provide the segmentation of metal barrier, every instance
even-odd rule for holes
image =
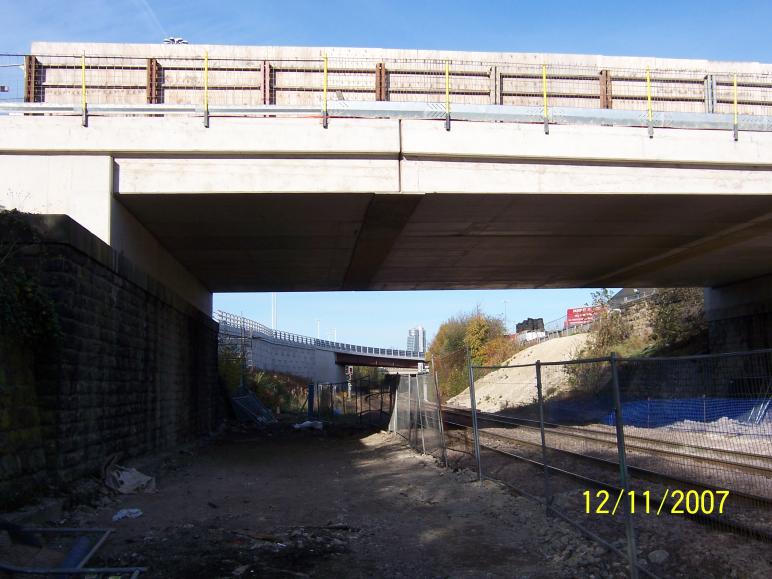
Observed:
[[[368,378],[361,378],[345,382],[329,383],[318,383],[313,385],[314,389],[309,417],[327,421],[331,423],[350,423],[352,420],[359,425],[366,424],[370,426],[382,426],[388,423],[393,407],[395,391],[386,381],[379,381],[375,383]]]
[[[219,334],[226,336],[231,336],[235,338],[240,338],[245,341],[254,338],[260,338],[294,344],[306,345],[325,350],[361,354],[378,357],[393,357],[424,361],[424,352],[364,346],[325,340],[272,329],[255,321],[219,310],[217,314],[217,320],[220,325]]]
[[[434,375],[423,373],[423,374],[402,375],[395,395],[394,406],[389,425],[389,430],[398,434],[405,439],[412,448],[424,454],[430,454],[446,463],[445,439],[439,391]]]
[[[204,52],[199,57],[113,57],[82,55],[0,54],[0,111],[9,112],[82,115],[85,126],[88,115],[188,115],[201,117],[207,127],[212,116],[262,116],[295,115],[320,117],[325,128],[329,119],[339,116],[421,118],[444,120],[448,131],[452,120],[492,120],[543,123],[547,133],[550,125],[572,123],[613,124],[647,127],[651,137],[656,127],[721,128],[731,130],[772,130],[772,75],[764,73],[737,73],[729,71],[606,68],[572,65],[425,59],[320,58],[312,59],[276,59],[216,58]]]
[[[645,537],[644,551],[668,546],[668,534],[674,527],[698,522],[709,532],[717,529],[738,532],[750,539],[772,542],[772,349],[754,352],[671,358],[603,358],[493,367],[470,366],[468,408],[443,407],[448,452],[455,457],[473,456],[468,464],[476,469],[481,480],[494,479],[544,504],[547,514],[568,522],[627,561],[631,577],[656,575],[639,562],[640,537]],[[476,402],[493,392],[509,392],[510,407],[495,414],[474,411]],[[685,564],[680,553],[671,553],[666,572],[678,570]],[[700,532],[700,526],[683,530],[688,534]]]

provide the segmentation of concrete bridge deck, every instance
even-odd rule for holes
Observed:
[[[772,210],[772,134],[748,133],[737,143],[722,132],[670,129],[649,140],[644,129],[571,125],[545,135],[540,125],[493,123],[456,123],[450,132],[434,121],[340,119],[324,130],[315,119],[220,119],[207,129],[193,119],[147,118],[96,118],[84,129],[77,118],[8,117],[1,120],[0,145],[4,204],[33,211],[66,213],[191,298],[212,291],[258,291],[531,287],[719,285],[768,273]]]
[[[763,64],[565,55],[502,54],[248,47],[35,44],[20,97],[22,107],[60,106],[64,115],[0,116],[0,204],[32,211],[66,213],[204,311],[211,310],[211,291],[366,290],[612,286],[744,287],[730,299],[734,307],[751,294],[766,303],[767,281],[746,283],[769,275],[772,244],[772,66]],[[461,113],[511,115],[472,123],[453,118],[455,108]],[[363,115],[368,106],[374,118],[330,118],[344,110]],[[279,108],[284,108],[313,118],[284,118]],[[226,116],[208,115],[218,107],[232,107]],[[180,115],[165,114],[177,105]]]

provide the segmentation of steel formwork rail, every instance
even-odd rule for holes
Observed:
[[[291,116],[323,116],[318,107],[303,105],[261,105],[247,106],[211,105],[207,107],[190,104],[88,104],[89,116],[122,115],[166,115],[203,116],[208,112],[208,117]],[[447,118],[445,105],[440,103],[406,103],[367,101],[348,102],[341,101],[328,101],[326,118],[385,118],[439,120]],[[549,123],[553,125],[583,125],[647,127],[646,114],[639,111],[556,107],[550,109]],[[483,121],[540,124],[545,118],[537,107],[461,104],[453,106],[452,119],[458,121]],[[651,124],[656,128],[718,130],[731,130],[735,125],[733,114],[653,112]],[[0,102],[0,114],[61,114],[75,116],[82,115],[82,105],[64,104]],[[740,131],[772,132],[772,115],[746,115],[737,116],[737,126]]]

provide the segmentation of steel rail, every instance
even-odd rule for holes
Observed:
[[[444,103],[381,101],[330,101],[328,105],[329,118],[361,118],[444,119],[446,112]],[[592,109],[576,107],[551,107],[549,111],[549,123],[563,125],[609,125],[639,127],[647,126],[646,111],[616,109]],[[542,123],[544,119],[542,108],[536,106],[453,104],[453,119],[469,121],[494,121],[524,123]],[[709,130],[732,130],[734,126],[733,114],[709,113],[689,113],[653,111],[652,116],[652,126],[658,128],[702,129]],[[202,107],[195,105],[173,105],[161,104],[139,105],[95,104],[89,104],[89,114],[188,114],[199,116],[204,113]],[[318,107],[307,105],[268,105],[228,106],[210,106],[210,113],[222,116],[275,115],[279,114],[300,115],[319,115]],[[80,114],[83,108],[74,104],[24,103],[0,103],[0,113],[65,113]],[[740,131],[772,131],[772,115],[738,115],[737,125]]]
[[[528,463],[541,468],[545,468],[560,475],[585,483],[592,487],[606,490],[615,493],[622,492],[622,488],[570,471],[556,467],[500,449],[480,443],[481,448]],[[772,542],[772,535],[760,529],[723,519],[719,519],[711,515],[699,513],[689,513],[684,511],[683,518],[692,519],[703,524],[710,524],[718,527],[756,537],[768,542]],[[651,502],[655,504],[663,504],[670,509],[675,505],[672,500],[664,500],[660,497],[651,495]],[[634,501],[640,502],[646,498],[639,494],[632,495]]]
[[[675,481],[687,485],[711,491],[726,490],[715,486],[685,478],[627,464],[628,471],[638,474],[641,478],[659,481]],[[573,451],[550,446],[546,449],[552,452],[566,455],[572,458],[594,462],[618,470],[619,463],[609,459],[587,455]],[[541,443],[490,432],[480,429],[481,434],[520,444],[541,447]],[[772,498],[765,497],[741,491],[731,490],[731,494],[749,500],[772,505]],[[469,427],[458,423],[448,422],[460,426]]]
[[[719,466],[730,466],[739,470],[754,471],[764,476],[772,478],[772,468],[765,466],[707,456],[687,454],[659,448],[653,448],[639,444],[626,444],[626,448],[634,450],[717,464]],[[703,451],[719,454],[730,454],[734,456],[743,456],[751,460],[762,461],[772,461],[769,456],[741,451],[735,451],[693,444],[659,440],[641,436],[627,434],[627,439],[653,445],[670,446],[686,450]],[[544,423],[552,428],[548,431],[552,434],[582,439],[607,444],[616,444],[612,433],[606,433],[593,429],[560,425],[553,423]],[[529,419],[499,416],[493,416],[487,413],[477,413],[483,421],[512,425],[514,424],[538,431],[535,420]],[[465,415],[470,411],[464,409],[452,409],[443,405],[443,411]],[[607,438],[599,438],[590,434],[596,434]]]

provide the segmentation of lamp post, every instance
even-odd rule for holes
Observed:
[[[504,310],[504,325],[505,333],[509,333],[508,329],[507,316],[507,308],[508,300],[503,300]]]
[[[317,339],[320,339],[320,321],[318,318],[316,321],[316,329]]]

